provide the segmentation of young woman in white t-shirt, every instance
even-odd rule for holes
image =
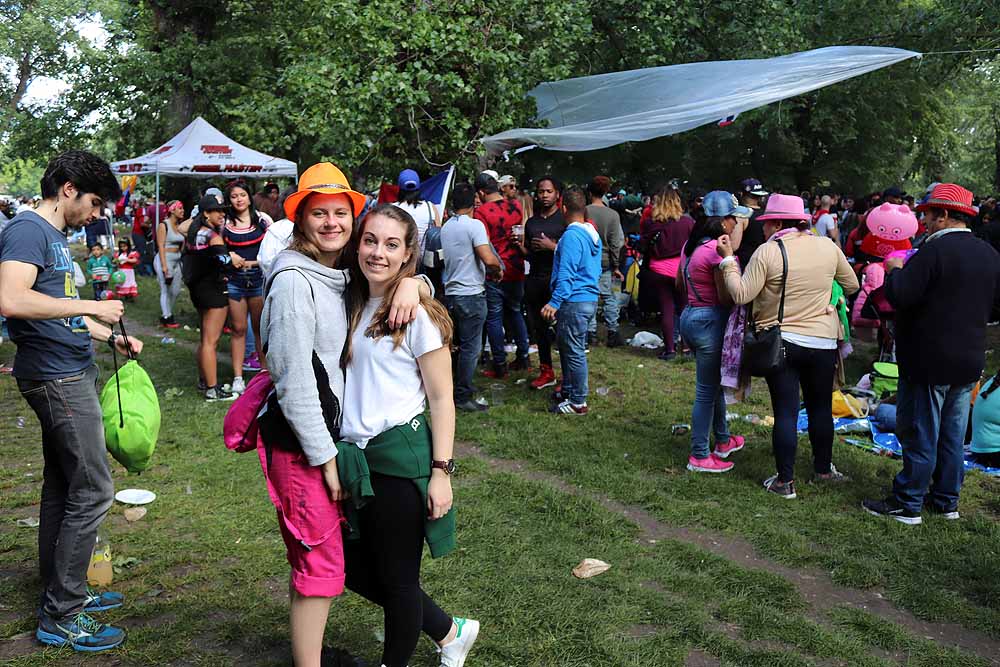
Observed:
[[[433,299],[422,297],[415,320],[393,331],[389,326],[390,306],[397,287],[403,279],[414,276],[419,256],[417,225],[407,212],[389,204],[376,207],[364,219],[354,236],[361,279],[353,281],[348,338],[344,353],[346,378],[340,439],[361,449],[369,467],[373,497],[360,511],[360,554],[347,556],[349,587],[360,580],[381,588],[386,635],[381,664],[387,667],[406,667],[423,628],[442,648],[442,665],[462,665],[478,634],[479,622],[447,616],[420,588],[420,562],[425,538],[436,557],[436,547],[448,541],[440,556],[454,548],[451,480],[455,422],[450,351],[452,324],[446,309]],[[424,413],[428,403],[434,431],[427,429]],[[443,526],[449,539],[438,540]]]

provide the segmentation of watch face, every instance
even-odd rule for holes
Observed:
[[[454,474],[456,469],[456,465],[453,459],[448,459],[446,466],[446,471],[449,475]]]

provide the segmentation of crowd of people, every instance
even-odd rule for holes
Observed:
[[[121,644],[124,630],[94,621],[92,614],[124,604],[120,595],[88,589],[85,574],[97,527],[110,507],[112,490],[96,388],[93,339],[138,355],[143,343],[112,334],[125,306],[107,295],[113,272],[140,269],[147,254],[160,286],[161,326],[177,327],[174,311],[183,283],[199,316],[198,383],[207,401],[235,401],[230,410],[258,423],[256,448],[290,566],[292,651],[297,665],[318,665],[330,601],[348,587],[382,608],[386,627],[381,665],[406,666],[422,632],[440,646],[442,666],[462,665],[478,636],[479,622],[445,613],[419,583],[423,543],[439,558],[456,547],[452,487],[456,411],[479,413],[491,408],[477,391],[477,376],[496,382],[515,372],[528,373],[527,390],[546,396],[554,419],[590,413],[588,349],[601,343],[615,349],[625,342],[621,322],[653,316],[662,336],[661,361],[692,355],[695,371],[687,469],[694,473],[728,473],[747,440],[728,431],[727,402],[745,395],[751,376],[765,379],[773,408],[774,473],[762,481],[767,493],[797,499],[794,473],[801,403],[808,421],[815,484],[850,481],[833,463],[833,391],[847,385],[843,366],[858,328],[877,329],[881,358],[898,363],[898,387],[888,399],[895,407],[904,465],[887,497],[862,503],[867,512],[918,525],[924,510],[957,520],[971,405],[973,453],[984,466],[1000,463],[1000,375],[983,379],[987,326],[1000,318],[1000,211],[991,198],[975,206],[972,192],[956,184],[934,183],[916,200],[895,187],[864,197],[770,192],[754,177],[729,190],[686,191],[676,178],[648,196],[629,193],[601,174],[580,188],[549,174],[535,179],[530,194],[511,176],[485,171],[455,184],[446,203],[424,200],[419,173],[407,168],[398,175],[399,201],[389,203],[352,189],[344,172],[330,162],[313,165],[284,193],[270,183],[259,193],[244,179],[205,189],[190,217],[182,201],[169,201],[138,227],[111,259],[98,241],[87,264],[95,299],[79,299],[66,232],[94,224],[121,192],[106,163],[86,152],[72,151],[54,158],[46,170],[38,207],[17,213],[0,234],[0,307],[17,348],[13,377],[41,422],[45,462],[39,550],[43,589],[37,637],[45,643],[98,652]],[[232,383],[221,383],[216,349],[227,325],[232,346]],[[124,275],[115,286],[121,297],[135,297],[135,278]]]

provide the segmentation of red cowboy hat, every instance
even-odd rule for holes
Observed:
[[[972,192],[956,184],[943,183],[936,186],[931,192],[930,197],[915,209],[920,213],[932,208],[939,208],[959,212],[974,218],[979,212],[972,206],[973,198]]]

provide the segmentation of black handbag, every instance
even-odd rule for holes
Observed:
[[[786,250],[780,239],[776,241],[781,251],[783,266],[779,307],[777,324],[765,329],[758,329],[752,315],[745,332],[743,342],[742,366],[751,375],[757,377],[764,377],[782,369],[785,362],[784,346],[781,336],[781,325],[784,315],[785,293],[788,271],[788,260]]]

